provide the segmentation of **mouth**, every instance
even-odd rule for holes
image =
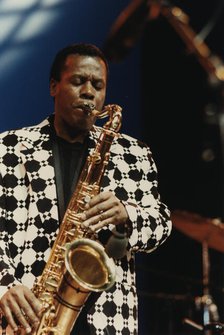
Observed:
[[[82,109],[88,116],[92,115],[93,110],[94,112],[95,106],[93,103],[89,103],[85,102],[84,103],[78,104],[77,105],[73,103],[72,106],[73,109]]]

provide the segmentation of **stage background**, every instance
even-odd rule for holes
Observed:
[[[194,54],[189,53],[183,40],[163,16],[159,16],[156,20],[152,21],[146,26],[141,42],[141,68],[142,80],[141,99],[143,106],[144,119],[148,118],[148,122],[143,124],[143,138],[152,148],[159,172],[160,190],[164,199],[172,211],[177,210],[198,214],[206,218],[223,218],[223,173],[222,140],[218,118],[223,112],[223,87],[210,85],[208,74]],[[197,298],[203,296],[203,271],[202,244],[182,233],[174,228],[171,238],[159,249],[148,258],[149,269],[148,274],[149,287],[143,287],[151,293],[143,299],[143,304],[148,303],[148,328],[150,334],[200,334],[201,332],[183,323],[183,318],[188,318],[200,324],[203,323],[204,306],[196,304]],[[213,54],[223,59],[224,54],[223,33],[223,6],[220,1],[174,1],[173,4],[180,7],[188,15],[191,28],[197,33],[207,31],[213,26],[205,41]],[[209,247],[210,276],[209,281],[209,290],[219,311],[220,320],[224,321],[223,310],[223,253]],[[219,7],[219,17],[215,16]],[[195,223],[195,233],[197,228]]]
[[[122,131],[150,144],[159,172],[159,184],[162,197],[172,210],[178,209],[199,214],[206,217],[223,217],[223,185],[222,150],[219,126],[215,120],[214,114],[220,111],[220,103],[217,99],[217,91],[208,84],[206,73],[193,55],[189,55],[183,42],[167,21],[159,16],[156,20],[148,22],[139,38],[124,58],[117,62],[110,61],[110,76],[106,103],[117,103],[123,107],[123,120]],[[56,52],[65,45],[75,42],[91,42],[102,48],[118,15],[132,2],[125,0],[108,1],[94,0],[0,0],[0,7],[0,131],[31,125],[39,122],[53,111],[53,106],[49,91],[48,75],[51,63]],[[164,245],[152,254],[138,254],[137,259],[137,280],[139,296],[139,335],[179,335],[195,333],[192,329],[183,324],[183,318],[188,317],[201,323],[202,308],[196,309],[195,297],[202,295],[202,255],[201,244],[178,231],[174,228],[171,236]],[[219,0],[201,1],[193,1],[181,0],[172,3],[181,7],[189,16],[193,29],[198,32],[210,22],[219,6],[217,20],[207,37],[206,41],[213,52],[223,58],[224,54],[223,23],[223,9]],[[213,249],[209,249],[211,266],[210,277],[210,288],[220,312],[220,320],[224,322],[223,311],[223,254]]]

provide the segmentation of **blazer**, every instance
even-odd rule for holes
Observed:
[[[11,287],[18,284],[22,284],[32,288],[36,277],[40,276],[47,261],[54,241],[58,233],[59,225],[59,218],[57,194],[52,149],[49,136],[50,129],[49,117],[37,125],[0,133],[0,297]],[[106,334],[115,335],[136,335],[138,327],[138,301],[136,291],[135,252],[142,252],[150,253],[165,241],[171,232],[170,212],[166,205],[161,202],[158,191],[157,170],[149,146],[125,134],[122,134],[112,142],[109,163],[104,174],[101,187],[101,191],[112,191],[123,203],[128,213],[131,225],[126,256],[116,261],[116,278],[115,283],[109,290],[98,293],[91,293],[89,300],[93,299],[87,311],[87,320],[91,330],[91,334],[98,335]],[[103,128],[94,126],[89,135],[90,140],[93,148]],[[110,226],[104,229],[111,231],[114,227]],[[7,334],[12,333],[7,329]]]

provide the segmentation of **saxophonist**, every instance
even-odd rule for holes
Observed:
[[[0,300],[0,307],[3,315],[1,327],[3,334],[12,335],[22,325],[26,334],[32,334],[38,326],[43,307],[32,291],[35,280],[41,275],[60,227],[61,222],[87,156],[96,143],[101,127],[95,125],[97,116],[95,112],[103,109],[108,78],[108,64],[101,50],[93,44],[78,43],[65,47],[56,54],[50,73],[50,93],[54,103],[54,112],[38,125],[7,131],[0,135]],[[138,335],[138,303],[135,278],[135,252],[151,252],[161,245],[171,233],[170,211],[162,201],[158,191],[157,170],[149,147],[136,139],[121,133],[112,143],[109,161],[103,177],[100,192],[89,200],[81,216],[83,226],[96,233],[97,237],[102,244],[107,246],[110,239],[118,233],[127,238],[124,254],[114,256],[118,250],[115,245],[112,255],[115,259],[116,269],[115,283],[110,289],[99,293],[91,293],[70,334],[79,335]],[[109,248],[113,249],[113,240]]]

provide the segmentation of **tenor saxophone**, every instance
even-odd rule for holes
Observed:
[[[37,298],[42,302],[43,312],[38,328],[31,334],[40,335],[56,334],[59,335],[69,335],[88,297],[92,291],[99,292],[106,290],[113,286],[115,279],[115,265],[113,259],[108,256],[103,246],[94,238],[94,234],[88,229],[82,227],[81,214],[83,213],[86,203],[94,196],[99,193],[101,180],[108,162],[110,153],[110,148],[113,140],[118,134],[121,124],[121,113],[122,109],[119,105],[106,105],[101,113],[97,112],[97,118],[110,117],[103,127],[93,152],[89,154],[83,168],[75,190],[71,198],[60,227],[60,229],[43,272],[34,285],[32,290]]]

